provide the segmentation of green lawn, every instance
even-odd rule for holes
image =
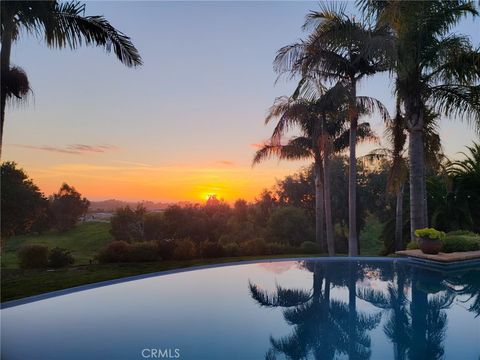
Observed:
[[[94,222],[86,222],[80,224],[73,229],[62,233],[55,231],[49,231],[41,235],[25,235],[13,237],[7,240],[2,255],[2,267],[9,268],[18,268],[17,256],[16,253],[20,246],[27,244],[40,244],[48,246],[49,248],[58,247],[64,248],[70,250],[75,259],[75,265],[82,265],[89,264],[89,260],[93,258],[102,247],[112,239],[109,231],[110,227],[110,223]]]

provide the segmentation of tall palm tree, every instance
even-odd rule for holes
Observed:
[[[349,256],[358,255],[358,240],[356,226],[356,148],[359,110],[358,109],[357,85],[364,77],[389,69],[389,50],[393,48],[393,42],[387,31],[381,28],[373,28],[348,16],[345,12],[345,7],[337,8],[333,5],[321,5],[321,10],[311,12],[307,17],[304,29],[314,28],[306,39],[279,49],[274,63],[276,71],[280,74],[289,74],[302,77],[311,76],[317,78],[326,83],[335,83],[339,87],[343,87],[348,95],[347,101],[348,107],[348,118],[350,126],[349,148],[350,152],[349,161]]]
[[[448,168],[449,175],[453,178],[455,197],[464,201],[468,210],[468,215],[472,220],[472,230],[476,232],[480,232],[480,220],[479,216],[480,212],[480,143],[474,143],[473,145],[467,147],[468,153],[462,153],[465,157],[464,159],[452,162]]]
[[[396,197],[395,220],[395,230],[394,251],[403,250],[404,246],[403,241],[403,204],[404,190],[408,175],[408,166],[407,161],[404,155],[404,149],[406,137],[402,115],[400,110],[399,103],[397,103],[397,112],[395,118],[388,122],[387,128],[385,134],[390,144],[390,147],[375,149],[363,157],[371,162],[381,160],[389,162],[389,168],[387,180],[387,191],[394,193]]]
[[[278,98],[272,107],[266,121],[270,122],[273,117],[278,117],[278,122],[270,141],[262,146],[256,153],[253,161],[254,165],[267,158],[275,156],[282,160],[313,159],[315,172],[316,222],[316,239],[323,251],[324,248],[324,215],[325,219],[328,251],[330,256],[335,255],[333,233],[333,224],[331,214],[331,203],[329,163],[332,154],[341,152],[347,148],[349,144],[350,129],[346,126],[347,110],[334,88],[324,93],[320,86],[308,98],[302,97],[301,86],[298,94],[293,95],[297,97],[284,97]],[[358,127],[358,137],[360,141],[372,140],[377,139],[367,122],[361,122]],[[289,140],[287,144],[282,144],[280,140],[292,126],[298,126],[303,134]],[[360,111],[362,115],[370,113],[372,108],[365,107],[365,103],[362,99]]]
[[[61,3],[54,0],[48,1],[1,1],[1,51],[0,56],[2,81],[1,86],[0,131],[0,157],[3,137],[3,129],[5,118],[5,107],[8,99],[21,98],[27,94],[30,88],[27,76],[24,71],[17,67],[11,67],[10,58],[12,44],[19,39],[21,32],[33,35],[45,41],[48,46],[54,48],[67,48],[75,49],[82,45],[93,45],[102,47],[108,52],[113,50],[118,59],[124,64],[129,67],[142,65],[142,61],[138,51],[127,36],[116,29],[102,16],[85,16],[85,5],[75,1]]]
[[[367,14],[375,17],[380,29],[388,26],[395,37],[396,49],[393,69],[396,75],[396,91],[405,110],[405,120],[409,135],[410,197],[411,236],[413,241],[415,230],[427,226],[425,171],[425,108],[431,108],[435,113],[464,118],[480,127],[480,50],[474,48],[466,36],[452,33],[452,29],[465,16],[479,14],[474,1],[462,0],[419,1],[411,2],[388,0],[384,1],[368,0],[361,0],[357,2]]]
[[[357,296],[361,299],[370,303],[376,307],[382,309],[388,316],[383,328],[385,334],[392,342],[394,349],[394,360],[405,360],[411,342],[410,333],[411,324],[408,314],[408,307],[409,301],[405,295],[405,291],[408,280],[408,272],[401,263],[393,263],[387,267],[393,266],[393,269],[384,267],[384,263],[380,269],[384,273],[388,273],[388,277],[392,279],[388,283],[386,291],[367,287],[361,288],[357,290]]]

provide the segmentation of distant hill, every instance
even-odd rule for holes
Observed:
[[[170,203],[164,203],[160,202],[156,203],[151,201],[131,202],[128,202],[115,199],[109,199],[111,200],[99,201],[91,201],[90,203],[89,212],[112,212],[121,207],[129,206],[133,208],[140,204],[145,207],[149,211],[158,211],[163,210],[169,206],[174,204]]]

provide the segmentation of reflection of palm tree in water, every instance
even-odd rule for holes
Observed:
[[[386,293],[370,288],[362,288],[357,291],[357,296],[379,308],[389,312],[388,317],[384,326],[384,331],[386,335],[392,343],[394,348],[394,360],[404,360],[406,357],[406,352],[409,346],[410,340],[410,320],[407,314],[407,305],[408,301],[405,295],[405,289],[407,281],[405,269],[394,264],[396,276],[395,280],[388,284]],[[384,267],[382,272],[392,276],[390,268]]]
[[[473,312],[476,317],[480,316],[480,270],[469,270],[458,275],[454,277],[449,278],[446,282],[449,287],[455,294],[460,295],[464,295],[468,297],[464,300],[460,300],[460,302],[465,303],[467,302],[471,304],[468,307],[468,311]]]
[[[250,284],[250,291],[253,299],[262,306],[269,307],[282,307],[284,317],[288,324],[295,326],[292,334],[280,339],[270,338],[272,348],[266,353],[266,359],[275,359],[275,353],[283,353],[288,359],[305,359],[311,355],[316,359],[334,359],[336,354],[348,354],[350,359],[367,359],[370,355],[370,339],[366,332],[377,326],[380,320],[380,316],[361,313],[357,313],[356,308],[355,295],[356,275],[349,283],[350,293],[355,296],[349,298],[350,305],[338,300],[330,300],[330,289],[332,283],[341,284],[347,274],[335,268],[332,272],[332,264],[323,264],[315,262],[305,262],[304,267],[308,270],[313,272],[313,286],[311,290],[297,290],[285,289],[279,286],[272,294],[261,290],[254,284]]]
[[[441,278],[432,271],[417,268],[413,268],[411,281],[412,289],[412,301],[408,300],[405,295],[405,290],[408,280],[408,275],[401,264],[396,264],[394,270],[395,280],[389,283],[386,292],[370,289],[361,289],[357,292],[359,297],[386,311],[389,311],[389,317],[384,326],[384,332],[393,343],[395,359],[402,360],[408,358],[412,360],[429,359],[441,359],[444,353],[443,344],[447,322],[447,315],[443,310],[451,306],[453,299],[452,293],[446,288],[441,285]],[[389,265],[381,270],[389,272]]]

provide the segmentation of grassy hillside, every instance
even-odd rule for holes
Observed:
[[[5,246],[2,256],[2,267],[9,268],[18,268],[16,252],[22,245],[29,244],[40,244],[48,246],[49,248],[58,247],[64,248],[70,250],[75,259],[75,265],[79,265],[88,264],[90,260],[97,254],[98,250],[111,240],[111,236],[109,232],[110,227],[110,223],[92,222],[86,222],[78,224],[74,229],[61,233],[52,230],[41,235],[25,235],[13,237],[7,240]]]

